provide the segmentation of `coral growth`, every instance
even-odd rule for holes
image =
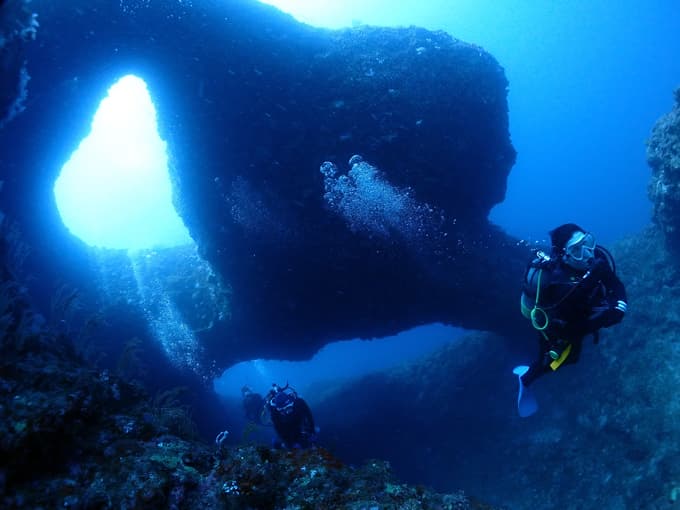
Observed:
[[[35,40],[39,24],[37,20],[37,15],[30,10],[29,0],[18,0],[7,5],[0,5],[3,11],[0,15],[0,130],[8,123],[24,110],[28,92],[27,88],[30,77],[27,68],[27,64],[23,56],[26,43]]]
[[[652,171],[652,175],[648,190],[649,196],[654,205],[654,220],[663,233],[670,248],[676,253],[680,253],[680,88],[675,91],[675,104],[672,111],[660,118],[654,127],[647,145],[647,159]]]
[[[370,509],[434,508],[456,510],[475,508],[462,493],[446,495],[397,483],[387,462],[375,460],[357,468],[343,464],[329,451],[321,448],[287,451],[261,446],[233,446],[220,439],[215,445],[199,439],[187,408],[179,403],[180,388],[163,391],[152,398],[139,383],[128,378],[135,374],[137,342],[131,340],[115,373],[88,363],[72,341],[69,331],[55,330],[55,321],[41,320],[13,274],[6,269],[5,249],[0,260],[2,278],[0,285],[0,508],[152,509],[277,509]],[[56,308],[67,309],[76,296],[75,291],[62,291],[55,296]]]

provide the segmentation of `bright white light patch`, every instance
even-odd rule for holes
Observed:
[[[166,144],[158,135],[155,109],[144,81],[137,77],[129,75],[122,78],[109,89],[108,95],[101,103],[93,119],[92,130],[64,166],[54,186],[57,207],[64,223],[71,232],[91,246],[131,250],[158,247],[168,247],[191,243],[191,238],[172,204]]]
[[[351,25],[352,18],[351,13],[356,11],[356,8],[361,7],[365,0],[259,0],[262,2],[276,7],[282,11],[291,15],[299,21],[315,26],[320,26],[330,28],[338,28]]]

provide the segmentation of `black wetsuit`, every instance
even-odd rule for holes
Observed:
[[[541,375],[551,369],[550,365],[553,360],[549,354],[551,350],[559,355],[571,344],[571,349],[563,364],[576,363],[580,355],[584,338],[590,334],[596,335],[599,329],[617,324],[622,320],[624,312],[617,308],[617,301],[627,302],[625,287],[615,273],[608,260],[608,255],[598,246],[590,270],[578,271],[568,266],[557,255],[553,260],[537,265],[535,260],[530,266],[542,271],[538,306],[545,311],[549,319],[548,327],[538,334],[539,350],[538,358],[522,377],[522,382],[527,386]],[[536,288],[529,284],[524,290],[533,300],[536,296]]]
[[[243,405],[245,417],[249,421],[260,425],[262,421],[262,412],[264,411],[265,401],[263,397],[258,393],[248,392],[243,395]]]
[[[274,407],[270,407],[270,413],[272,422],[276,431],[284,446],[291,448],[306,448],[312,445],[315,432],[315,426],[313,417],[310,409],[306,402],[301,398],[297,397],[293,404],[293,408],[287,413],[278,410]]]

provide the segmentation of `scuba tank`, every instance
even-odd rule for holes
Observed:
[[[520,300],[520,306],[523,316],[530,320],[533,327],[541,334],[545,341],[549,343],[550,347],[548,354],[552,360],[549,366],[553,370],[557,370],[570,354],[572,346],[560,340],[551,340],[546,331],[550,323],[550,317],[546,309],[540,306],[541,291],[548,287],[548,277],[544,273],[546,269],[551,270],[557,262],[544,252],[540,250],[536,252],[536,256],[528,265],[524,278],[524,288]]]

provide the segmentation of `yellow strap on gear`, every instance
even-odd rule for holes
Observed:
[[[570,353],[572,345],[568,344],[567,346],[559,357],[555,360],[550,363],[550,366],[553,371],[557,370],[563,363],[566,360]]]

